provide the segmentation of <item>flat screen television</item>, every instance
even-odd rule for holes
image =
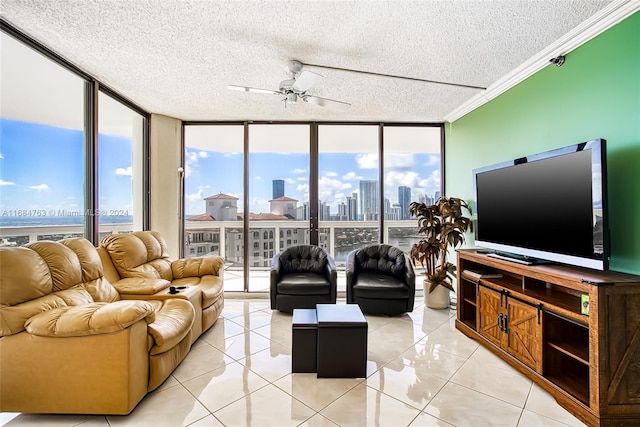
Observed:
[[[473,170],[477,219],[476,226],[476,242],[478,246],[494,250],[490,255],[528,264],[550,261],[607,271],[609,256],[606,195],[606,151],[604,138],[589,141]]]

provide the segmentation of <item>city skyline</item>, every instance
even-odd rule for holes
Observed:
[[[185,211],[187,216],[205,213],[205,198],[220,193],[239,198],[238,212],[242,212],[243,188],[242,177],[243,157],[242,153],[228,153],[206,150],[186,148]],[[270,209],[269,201],[274,197],[274,181],[284,181],[284,196],[296,199],[299,206],[309,200],[309,158],[308,154],[292,153],[287,154],[273,153],[249,153],[249,207],[251,213],[268,213]],[[360,181],[378,181],[377,154],[339,153],[319,153],[319,201],[330,207],[331,215],[337,215],[342,202],[348,206],[348,198],[360,193]],[[438,154],[421,153],[407,154],[385,154],[385,198],[393,204],[399,203],[398,187],[410,187],[412,199],[417,201],[425,196],[433,197],[440,189],[440,158]],[[208,171],[216,171],[214,175],[225,178],[215,183]]]

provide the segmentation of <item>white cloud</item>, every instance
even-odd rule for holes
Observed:
[[[425,166],[436,166],[440,165],[440,156],[430,155],[425,163]]]
[[[338,175],[338,173],[330,171],[326,171],[328,172],[324,172],[324,176],[329,177],[337,177]]]
[[[40,191],[49,189],[48,185],[43,183],[43,184],[38,185],[30,186],[28,188]]]
[[[291,178],[286,178],[285,181],[288,184],[295,184],[296,182],[297,181]]]
[[[433,195],[435,192],[440,190],[441,186],[441,181],[440,170],[435,170],[426,178],[420,180],[417,186],[420,193],[425,194]]]
[[[297,174],[302,174],[307,173],[307,170],[302,168],[297,168],[293,170],[292,169],[292,173]]]
[[[305,182],[308,181],[308,178],[306,177],[299,177],[298,176],[297,181]]]
[[[407,153],[390,153],[384,155],[384,163],[385,169],[410,169],[414,167],[414,158],[413,154]]]
[[[203,191],[204,191],[202,187],[200,187],[198,191],[195,193],[189,194],[185,194],[185,198],[189,201],[193,202],[194,201],[201,201],[203,198]]]
[[[298,184],[296,188],[296,191],[300,192],[302,195],[302,200],[309,200],[309,185],[307,184]],[[301,206],[302,202],[298,204]]]
[[[356,160],[359,169],[378,169],[378,153],[368,153],[366,154],[360,154],[356,156]]]
[[[1,179],[0,180],[0,186],[10,186],[15,185],[15,183],[10,181],[5,181]]]
[[[345,180],[349,181],[350,180],[363,180],[363,176],[359,175],[358,176],[355,172],[351,171],[343,175],[342,179]]]
[[[3,159],[4,157],[2,153],[0,153],[0,159]]]
[[[256,175],[255,180],[262,180],[262,177],[261,176],[257,176]]]
[[[419,180],[419,176],[417,172],[411,171],[407,172],[395,171],[392,170],[387,173],[385,177],[385,188],[391,188],[395,190],[399,186],[417,187]]]
[[[201,158],[208,158],[208,153],[204,151],[187,151],[185,155],[185,177],[187,178],[191,175],[192,171],[198,167],[198,160]]]
[[[118,168],[115,170],[115,174],[117,175],[128,176],[132,176],[132,167],[130,166],[126,168]]]
[[[341,201],[345,197],[344,193],[349,191],[353,186],[349,183],[343,183],[342,181],[324,176],[320,178],[319,183],[319,199],[324,202],[328,204],[334,204]]]

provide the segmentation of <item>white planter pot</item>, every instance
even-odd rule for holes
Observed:
[[[428,308],[437,309],[445,309],[449,308],[450,304],[450,290],[442,286],[437,286],[432,292],[428,292],[429,287],[429,283],[425,281],[424,287],[425,303]]]

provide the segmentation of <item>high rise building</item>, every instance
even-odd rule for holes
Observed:
[[[363,180],[359,182],[360,198],[360,216],[362,220],[367,221],[378,220],[378,180]]]
[[[285,193],[285,181],[283,180],[274,180],[272,181],[273,191],[273,195],[272,199],[277,199],[281,197],[284,197]]]
[[[350,221],[357,221],[358,219],[358,197],[356,192],[352,193],[352,197],[347,197],[347,220]]]
[[[398,203],[400,206],[401,213],[400,214],[400,219],[403,220],[409,219],[410,215],[409,212],[409,208],[411,201],[411,188],[406,186],[398,186]]]

